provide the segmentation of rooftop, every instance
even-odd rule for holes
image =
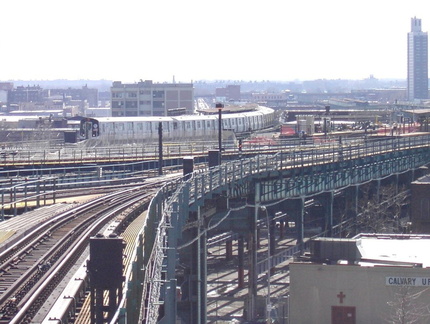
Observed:
[[[352,239],[317,238],[311,242],[311,258],[315,261],[335,263],[341,263],[345,261],[351,264],[363,266],[376,266],[381,265],[426,267],[430,267],[430,255],[428,252],[430,248],[430,235],[414,234],[360,234]]]

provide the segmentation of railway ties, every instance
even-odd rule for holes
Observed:
[[[37,312],[47,298],[66,274],[71,265],[75,263],[78,257],[85,249],[88,243],[88,238],[95,235],[103,226],[113,218],[123,214],[127,217],[125,211],[131,204],[135,204],[151,196],[153,191],[147,187],[159,187],[161,183],[152,183],[151,185],[141,186],[106,195],[83,205],[78,205],[53,218],[55,221],[49,221],[50,227],[46,228],[46,222],[33,230],[35,237],[31,241],[19,240],[3,251],[1,255],[9,254],[2,263],[0,274],[0,323],[20,323],[30,320]],[[116,200],[115,204],[107,204],[112,200]]]

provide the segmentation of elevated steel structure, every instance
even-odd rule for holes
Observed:
[[[188,179],[171,183],[162,188],[151,202],[146,223],[140,238],[140,247],[136,251],[136,272],[127,274],[128,283],[122,307],[118,312],[117,322],[132,323],[174,323],[178,313],[177,287],[179,258],[184,258],[191,266],[188,311],[193,313],[190,323],[204,323],[206,314],[206,243],[209,232],[227,220],[233,220],[228,224],[239,223],[238,227],[244,226],[249,233],[251,273],[249,286],[250,294],[248,309],[253,309],[254,303],[256,280],[258,273],[256,255],[257,223],[267,209],[284,201],[296,201],[298,226],[297,241],[303,243],[304,199],[324,192],[331,203],[336,191],[361,184],[414,170],[430,162],[430,135],[413,137],[393,138],[344,146],[340,145],[322,147],[318,149],[302,150],[229,162],[205,171],[194,172]],[[326,211],[326,226],[328,236],[333,230],[333,213],[329,205]],[[127,312],[127,321],[122,321],[119,315]],[[135,297],[141,297],[140,305],[135,304]],[[139,314],[135,313],[136,305],[140,310]],[[188,251],[183,257],[180,251]]]

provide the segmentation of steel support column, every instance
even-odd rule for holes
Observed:
[[[257,252],[258,248],[257,239],[257,225],[259,206],[255,204],[254,210],[254,214],[250,223],[251,225],[251,230],[249,234],[249,261],[248,282],[249,280],[248,289],[248,301],[246,319],[248,320],[252,320],[256,318],[256,314],[257,286],[257,281],[258,277],[257,272]]]
[[[304,239],[304,219],[305,211],[304,209],[305,197],[300,197],[302,198],[296,199],[296,204],[295,213],[297,236],[297,244],[299,244],[303,243]]]
[[[272,256],[275,254],[276,250],[276,239],[275,230],[276,226],[275,223],[276,223],[273,219],[269,219],[269,222],[268,227],[270,240],[269,240],[268,244],[270,244],[270,255]]]
[[[238,288],[240,289],[244,288],[244,240],[242,236],[238,238]]]
[[[330,191],[330,192],[323,194],[324,200],[324,211],[325,215],[324,216],[325,228],[326,236],[330,237],[332,236],[333,226],[333,207],[334,195],[333,191]]]
[[[226,240],[226,260],[228,261],[232,260],[233,252],[233,242],[232,240],[228,240],[227,242]]]

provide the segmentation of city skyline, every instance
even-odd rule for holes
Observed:
[[[350,2],[335,0],[289,3],[279,0],[269,0],[263,3],[238,0],[231,2],[224,0],[203,2],[194,0],[154,2],[146,3],[134,0],[112,3],[95,0],[89,2],[65,0],[61,2],[50,0],[35,1],[23,0],[19,2],[5,2],[3,11],[5,16],[0,23],[3,31],[0,71],[0,80],[104,79],[131,82],[147,79],[157,82],[189,82],[195,80],[266,80],[365,79],[371,75],[380,79],[407,79],[407,34],[410,30],[410,18],[416,17],[422,20],[422,31],[430,31],[430,14],[426,0],[414,0],[399,5],[386,0]]]

